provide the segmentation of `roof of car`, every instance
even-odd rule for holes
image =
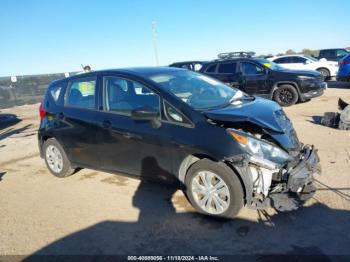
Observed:
[[[285,55],[270,57],[273,58],[277,58],[286,57],[299,56],[304,57],[308,55],[300,54],[291,54],[289,55]]]
[[[202,64],[207,63],[210,61],[196,60],[190,60],[192,61],[187,61],[175,62],[170,65],[181,64],[196,63],[200,63]]]
[[[209,64],[221,62],[233,62],[239,60],[244,60],[249,61],[253,60],[255,61],[261,58],[255,57],[233,57],[235,58],[221,59],[216,59],[209,62],[207,63]],[[262,57],[261,59],[263,59]]]
[[[119,73],[132,75],[139,76],[146,76],[156,74],[167,73],[177,71],[182,71],[187,69],[185,69],[172,67],[168,67],[164,66],[165,67],[136,67],[130,68],[110,69],[98,70],[84,73],[78,74],[62,79],[61,80],[67,80],[78,78],[93,76],[97,73],[98,74],[115,72],[113,73]]]

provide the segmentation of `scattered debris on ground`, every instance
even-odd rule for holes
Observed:
[[[321,121],[322,124],[329,127],[338,128],[342,130],[350,130],[350,105],[340,98],[339,97],[338,103],[338,107],[341,111],[340,113],[336,112],[328,112],[324,113],[324,115]]]

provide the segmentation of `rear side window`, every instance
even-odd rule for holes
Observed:
[[[217,70],[216,69],[217,64],[215,64],[208,66],[208,67],[205,72],[208,73],[213,73]]]
[[[330,57],[335,56],[335,50],[322,50],[320,53],[320,55],[326,57]]]
[[[283,58],[279,58],[273,61],[276,63],[281,64],[285,63],[289,63],[288,58],[289,57],[281,57]]]
[[[305,63],[306,61],[306,59],[302,57],[294,56],[292,57],[290,57],[290,63]]]
[[[218,69],[218,73],[225,73],[229,74],[227,73],[233,74],[231,73],[236,73],[236,65],[238,64],[234,63],[220,63]]]
[[[66,94],[65,105],[71,107],[81,108],[88,109],[94,109],[95,107],[95,98],[96,82],[96,78],[94,77],[92,78],[87,78],[70,81],[68,84],[68,91]]]

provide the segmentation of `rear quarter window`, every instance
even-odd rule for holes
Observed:
[[[53,85],[49,87],[49,94],[53,99],[56,103],[57,102],[63,89],[63,84],[55,84],[57,85]]]

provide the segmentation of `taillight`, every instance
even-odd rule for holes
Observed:
[[[339,66],[344,65],[350,64],[350,61],[342,60],[343,61],[339,61]]]
[[[46,114],[46,112],[41,102],[39,109],[40,119],[42,121]]]

